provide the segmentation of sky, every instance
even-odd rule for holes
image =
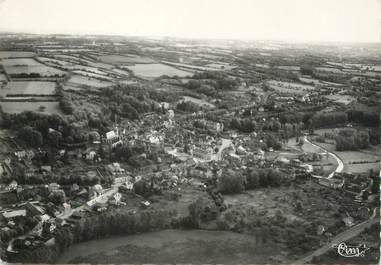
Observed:
[[[381,0],[0,0],[0,31],[21,32],[44,34],[100,34],[142,36],[163,36],[193,38],[253,39],[264,40],[309,41],[325,42],[329,41],[342,42],[381,42]]]

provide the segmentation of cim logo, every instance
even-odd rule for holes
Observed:
[[[357,246],[350,246],[345,243],[341,243],[338,245],[333,245],[333,247],[337,249],[338,254],[344,257],[362,257],[366,254],[365,253],[369,248],[364,244]]]

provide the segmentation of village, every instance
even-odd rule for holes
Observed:
[[[355,236],[379,221],[380,123],[379,113],[381,73],[375,68],[364,68],[367,57],[362,58],[361,67],[346,62],[339,66],[330,62],[330,57],[292,59],[287,48],[281,47],[269,56],[269,49],[236,47],[226,56],[226,48],[215,48],[213,54],[201,44],[181,50],[176,45],[155,41],[160,49],[150,50],[150,41],[66,37],[36,38],[32,35],[17,39],[11,35],[5,35],[0,47],[1,116],[0,123],[0,221],[1,259],[10,262],[52,262],[73,244],[122,233],[131,234],[170,229],[224,230],[263,237],[269,229],[268,238],[280,252],[278,256],[270,255],[270,261],[295,261],[329,243],[346,230],[356,228]],[[291,241],[280,242],[281,226],[292,236],[293,247],[288,247]],[[295,55],[307,50],[313,54],[307,47],[297,47]],[[321,65],[306,65],[313,62],[319,61]],[[309,255],[308,262],[317,257]],[[278,62],[277,67],[267,66]]]

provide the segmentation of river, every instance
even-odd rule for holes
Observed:
[[[231,232],[223,231],[187,230],[163,230],[163,231],[132,235],[114,237],[75,244],[65,251],[59,258],[57,263],[156,263],[192,263],[196,264],[207,263],[222,263],[226,264],[245,263],[261,263],[268,262],[269,257],[276,254],[276,246],[272,243],[268,242],[264,243],[253,236]]]

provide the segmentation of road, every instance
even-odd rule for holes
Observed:
[[[319,256],[325,253],[333,248],[333,245],[339,244],[348,240],[358,235],[366,229],[379,222],[379,218],[376,217],[379,216],[379,212],[377,208],[375,208],[372,215],[368,220],[356,225],[341,233],[335,236],[331,241],[322,247],[318,249],[304,257],[292,263],[293,264],[306,264],[306,263],[311,261],[315,256]]]
[[[315,147],[319,148],[326,152],[328,152],[328,154],[335,158],[338,164],[337,168],[332,173],[331,172],[327,178],[329,179],[333,177],[335,173],[340,173],[342,172],[344,168],[344,164],[342,160],[336,155],[335,154],[330,152],[322,147],[317,145],[313,143],[308,140],[307,136],[304,136],[304,141],[310,144]]]
[[[216,160],[214,161],[221,160],[222,158],[222,152],[227,148],[230,146],[231,146],[232,142],[230,139],[226,139],[222,138],[222,142],[218,152],[212,156],[212,160]]]

